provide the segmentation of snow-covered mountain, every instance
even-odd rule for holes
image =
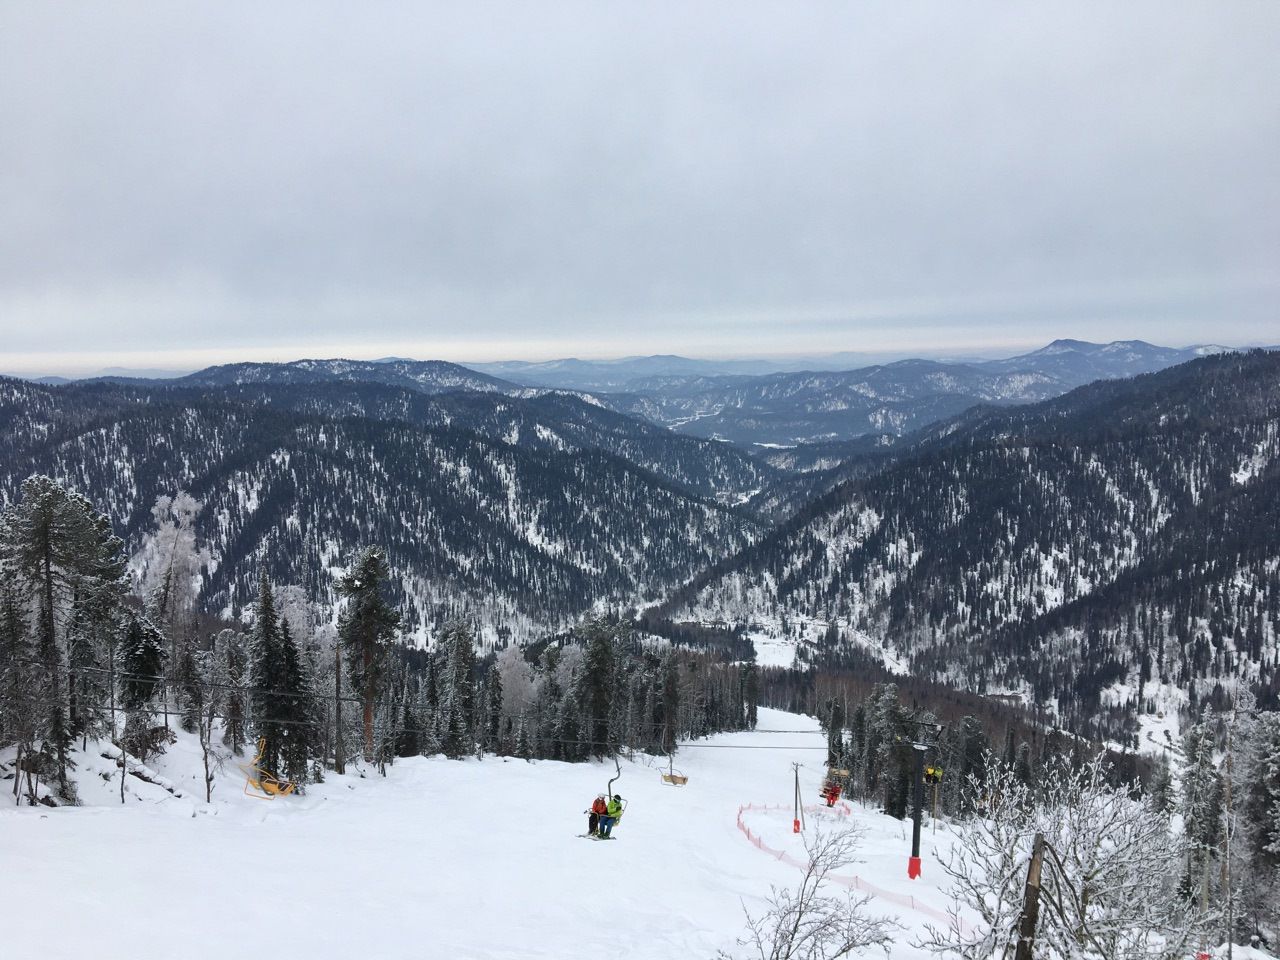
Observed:
[[[318,383],[278,384],[243,384],[218,388],[215,393],[244,402],[324,416],[405,422],[418,426],[475,432],[493,440],[532,450],[568,452],[598,450],[613,454],[683,489],[728,503],[744,502],[755,492],[780,481],[780,471],[735,446],[676,433],[645,420],[611,411],[589,395],[560,391],[529,390],[515,396],[497,392],[451,391],[436,393],[360,381],[327,381]]]
[[[304,359],[288,363],[243,363],[212,367],[166,382],[175,387],[213,387],[249,384],[285,384],[350,381],[367,382],[406,387],[427,393],[464,390],[475,391],[515,391],[515,385],[445,361],[420,361],[396,359],[377,361],[357,361],[341,359],[315,360]]]
[[[972,690],[1018,689],[1075,723],[1103,717],[1123,687],[1130,721],[1148,691],[1167,683],[1196,700],[1212,700],[1217,684],[1242,679],[1269,703],[1280,697],[1280,512],[1280,354],[1259,352],[1211,357],[1132,380],[1099,382],[1049,402],[1021,408],[980,410],[926,432],[871,472],[814,502],[758,543],[694,581],[664,609],[669,616],[730,622],[820,623],[837,660],[839,644],[888,650],[917,675],[943,678]]]
[[[489,629],[523,638],[570,621],[597,603],[629,605],[659,599],[663,592],[746,543],[759,529],[749,516],[662,479],[615,454],[571,443],[524,446],[455,427],[296,410],[212,394],[91,384],[57,388],[0,380],[0,504],[15,503],[22,480],[34,473],[46,474],[88,497],[135,547],[158,497],[186,490],[204,504],[196,531],[214,559],[202,582],[200,603],[208,611],[235,616],[251,602],[259,570],[267,570],[276,583],[301,585],[314,601],[330,604],[333,579],[368,543],[382,545],[396,574],[395,591],[410,633],[422,633],[449,616],[470,610]]]
[[[633,358],[611,364],[559,361],[537,364],[476,365],[521,383],[589,389],[611,408],[696,436],[727,440],[747,446],[787,446],[844,441],[872,434],[902,435],[981,403],[1014,404],[1042,401],[1094,380],[1136,376],[1227,350],[1219,345],[1171,349],[1136,341],[1097,344],[1074,340],[1060,340],[1029,354],[1001,360],[953,362],[913,359],[849,370],[776,371],[760,375],[745,367],[726,371],[722,365],[676,357]]]
[[[390,358],[377,361],[301,360],[289,363],[245,363],[213,367],[164,383],[196,389],[329,383],[378,384],[434,395],[462,391],[526,395],[551,389],[572,391],[608,409],[692,436],[731,441],[758,452],[782,446],[838,443],[870,435],[901,436],[982,403],[1013,404],[1042,401],[1094,380],[1131,377],[1230,349],[1211,345],[1174,349],[1131,340],[1102,344],[1063,339],[1025,355],[1005,359],[951,361],[912,359],[852,369],[783,370],[780,363],[765,361],[703,361],[674,356],[631,357],[612,361],[559,360],[534,363],[516,361],[469,365]],[[135,377],[107,377],[107,381],[145,386],[149,382]]]

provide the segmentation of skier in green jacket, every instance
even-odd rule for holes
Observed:
[[[608,802],[605,815],[601,818],[599,827],[601,838],[611,839],[611,830],[621,817],[624,809],[621,796],[615,794]]]

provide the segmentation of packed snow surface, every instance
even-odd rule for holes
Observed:
[[[156,786],[130,777],[123,806],[115,764],[91,749],[76,771],[83,805],[75,808],[0,807],[0,902],[5,908],[4,956],[122,958],[146,956],[218,960],[261,954],[299,959],[480,958],[487,960],[565,960],[711,958],[721,949],[742,957],[743,906],[757,914],[766,909],[771,886],[795,888],[800,879],[804,837],[794,833],[795,762],[799,764],[806,833],[857,823],[866,831],[859,862],[836,871],[845,883],[876,894],[866,909],[893,917],[904,926],[890,954],[896,960],[931,956],[910,942],[950,906],[932,850],[952,843],[948,825],[924,826],[924,877],[907,879],[911,826],[854,803],[827,809],[819,797],[826,743],[814,720],[762,709],[757,731],[715,737],[681,746],[673,767],[689,779],[683,788],[664,783],[667,762],[643,757],[623,761],[615,788],[628,802],[612,841],[587,840],[585,808],[616,773],[612,762],[575,765],[544,761],[415,758],[396,762],[384,777],[369,769],[308,786],[305,795],[267,801],[247,797],[233,763],[220,772],[212,804],[203,801],[198,746],[184,736],[148,771]]]

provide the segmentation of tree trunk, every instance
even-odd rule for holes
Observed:
[[[335,727],[334,731],[335,753],[334,769],[339,774],[344,774],[345,759],[343,753],[343,747],[341,713],[341,643],[335,645],[335,666],[336,670],[335,689]]]
[[[366,644],[363,654],[366,681],[363,693],[364,707],[363,717],[366,760],[370,760],[375,753],[373,731],[373,704],[375,691],[372,679],[373,657],[372,645]]]
[[[1019,926],[1019,936],[1014,960],[1032,960],[1032,951],[1038,919],[1044,840],[1043,834],[1037,833],[1034,839],[1032,855],[1025,888],[1024,904]]]

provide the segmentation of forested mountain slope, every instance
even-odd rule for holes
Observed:
[[[1239,676],[1257,684],[1264,697],[1276,697],[1280,616],[1280,354],[1259,351],[1208,358],[1131,380],[1096,383],[1049,402],[1023,408],[975,411],[922,437],[914,453],[878,473],[840,486],[767,537],[679,592],[665,610],[675,616],[740,621],[754,617],[811,618],[834,625],[826,643],[869,642],[900,654],[922,675],[947,678],[976,689],[1021,688],[1070,717],[1095,714],[1105,689],[1126,682],[1140,702],[1148,685],[1164,680],[1198,697],[1211,695],[1218,679]]]
[[[623,412],[646,417],[696,436],[722,439],[744,444],[788,445],[850,439],[876,433],[900,434],[957,413],[981,402],[1024,402],[1056,395],[1066,389],[1057,379],[1033,373],[989,374],[973,367],[918,360],[850,371],[771,374],[763,377],[715,377],[686,380],[666,378],[643,381],[632,394],[604,395],[600,399]]]
[[[643,420],[619,414],[581,396],[561,391],[529,391],[529,395],[511,396],[494,392],[458,391],[428,394],[413,389],[368,382],[324,382],[281,385],[246,384],[219,388],[219,393],[242,401],[328,417],[352,417],[467,430],[523,448],[546,451],[600,450],[620,457],[698,495],[737,503],[779,480],[782,471],[752,457],[735,446],[676,433]]]
[[[0,380],[0,500],[12,505],[22,480],[34,473],[47,474],[87,497],[108,515],[127,543],[136,545],[157,497],[185,489],[204,503],[196,534],[211,547],[213,562],[203,579],[200,602],[209,610],[234,614],[250,603],[263,568],[277,584],[302,585],[312,598],[330,603],[333,578],[366,543],[385,548],[410,633],[467,608],[486,626],[522,634],[567,622],[598,601],[627,604],[651,598],[749,541],[756,528],[745,516],[678,488],[614,455],[594,450],[530,450],[464,430],[298,412],[214,397],[103,385],[55,388]]]

